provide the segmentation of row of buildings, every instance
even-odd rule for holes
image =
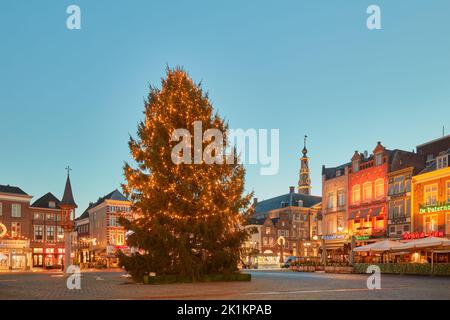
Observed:
[[[322,195],[319,197],[310,195],[310,178],[306,145],[302,151],[298,193],[291,186],[289,193],[262,201],[254,200],[255,213],[250,225],[258,230],[245,245],[259,254],[247,257],[247,264],[275,264],[292,255],[308,260],[320,260],[324,263],[333,262],[349,263],[351,256],[351,248],[384,239],[406,240],[432,236],[439,237],[450,237],[450,135],[417,146],[415,151],[407,151],[396,149],[388,149],[378,142],[371,153],[355,151],[349,161],[334,167],[322,167]]]
[[[62,200],[50,192],[35,200],[19,187],[7,185],[0,185],[0,271],[9,270],[28,270],[34,268],[62,268],[66,251],[65,242],[65,237],[70,236],[72,260],[82,263],[114,263],[115,257],[114,253],[120,249],[124,251],[130,250],[125,246],[125,229],[117,224],[117,218],[121,215],[132,219],[131,204],[126,197],[116,190],[92,203],[89,206],[79,218],[75,219],[75,210],[77,206],[74,199],[69,175],[68,174]],[[72,231],[67,234],[67,226]],[[65,209],[70,207],[70,213]]]

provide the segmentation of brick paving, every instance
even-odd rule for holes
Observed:
[[[382,275],[381,284],[382,290],[368,290],[366,286],[367,275],[311,273],[301,273],[285,271],[252,271],[252,282],[207,283],[156,285],[145,285],[133,283],[122,271],[106,271],[82,272],[81,290],[67,290],[66,280],[61,273],[8,273],[0,274],[0,299],[52,299],[86,299],[90,300],[103,299],[215,299],[224,300],[241,299],[245,300],[272,299],[290,300],[317,299],[364,299],[450,299],[450,278],[406,276]]]

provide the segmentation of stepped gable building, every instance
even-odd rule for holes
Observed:
[[[413,232],[404,236],[405,239],[433,236],[437,237],[450,236],[450,169],[449,165],[450,157],[450,134],[441,138],[417,146],[417,153],[425,160],[425,168],[417,175],[413,176],[412,180],[413,198],[412,202],[413,228]]]
[[[32,266],[32,261],[30,244],[31,222],[31,213],[29,208],[32,197],[25,192],[19,187],[7,185],[0,185],[0,271],[15,270],[29,270]]]
[[[273,262],[275,263],[284,262],[284,259],[289,256],[296,256],[306,259],[319,259],[319,252],[320,242],[319,237],[321,233],[320,213],[321,207],[321,197],[310,195],[311,184],[306,145],[306,137],[305,144],[302,151],[301,166],[299,177],[298,193],[295,192],[295,187],[290,187],[288,193],[259,202],[256,199],[254,203],[255,209],[254,218],[263,223],[261,230],[261,252],[263,256],[270,257],[274,257]]]

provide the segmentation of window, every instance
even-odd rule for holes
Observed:
[[[448,155],[443,155],[445,156],[440,156],[436,158],[437,164],[437,169],[441,169],[449,167],[448,166]]]
[[[375,195],[376,199],[379,199],[384,197],[385,190],[384,189],[384,185],[385,183],[383,179],[377,179],[375,183]]]
[[[2,204],[0,201],[0,216],[2,216]]]
[[[53,214],[48,213],[47,215],[46,213],[46,220],[50,221],[54,221],[55,219],[55,215]]]
[[[346,206],[345,205],[345,193],[344,189],[339,189],[337,193],[337,203],[338,207]]]
[[[446,199],[447,203],[450,203],[450,180],[446,182]],[[0,205],[0,217],[1,215],[1,203]]]
[[[424,232],[428,233],[431,232],[437,231],[438,227],[437,215],[430,215],[424,217]]]
[[[57,226],[57,233],[58,241],[62,241],[64,237],[64,231],[62,227],[61,226]]]
[[[446,234],[449,235],[450,233],[450,213],[447,213],[446,216]]]
[[[21,205],[19,204],[12,204],[12,214],[11,212],[12,217],[20,218],[21,216]]]
[[[34,228],[34,240],[37,241],[42,241],[43,239],[43,226],[41,225],[35,225]]]
[[[13,238],[22,236],[21,235],[21,223],[19,222],[12,222],[11,227],[11,234]]]
[[[333,209],[335,206],[335,197],[334,192],[330,192],[329,194],[328,192],[327,199],[327,208],[329,209]]]
[[[370,201],[372,198],[372,183],[370,182],[368,182],[363,185],[363,201]]]
[[[383,154],[381,153],[379,153],[375,155],[375,165],[377,166],[382,165],[383,161]]]
[[[404,206],[404,201],[402,200],[398,200],[400,201],[396,201],[391,204],[391,218],[397,218],[404,217],[405,213]]]
[[[271,228],[270,227],[266,227],[266,234],[270,234],[271,232]]]
[[[55,239],[55,227],[53,226],[47,226],[47,231],[46,240],[49,241],[54,241]]]
[[[53,201],[49,201],[49,208],[53,208],[52,209],[56,208],[56,203]]]
[[[405,190],[405,180],[404,176],[399,176],[394,178],[393,187],[393,194],[399,194],[404,192]]]
[[[360,202],[360,198],[361,194],[360,185],[354,185],[352,189],[352,196],[353,204],[356,204]]]
[[[34,213],[34,220],[43,220],[44,216],[44,214],[40,213]]]
[[[437,204],[438,196],[438,186],[437,184],[433,184],[431,185],[427,185],[425,186],[424,197],[425,197],[424,201],[426,206],[435,205]]]
[[[341,170],[337,170],[336,173],[336,177],[342,176],[341,175]]]

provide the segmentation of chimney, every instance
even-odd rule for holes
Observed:
[[[295,193],[295,187],[294,186],[290,186],[289,188],[289,192],[290,194]]]

